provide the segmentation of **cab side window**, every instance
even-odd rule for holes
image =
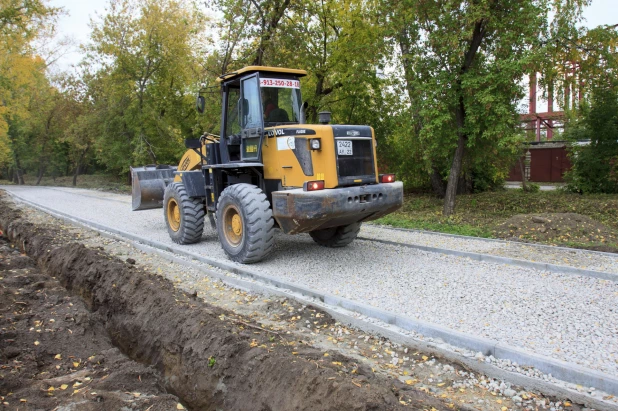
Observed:
[[[262,111],[261,107],[258,83],[257,77],[252,77],[242,81],[241,110],[241,129],[249,128],[262,127]]]

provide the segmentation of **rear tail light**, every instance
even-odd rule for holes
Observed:
[[[324,181],[322,180],[319,180],[315,181],[308,181],[303,184],[303,190],[306,191],[310,191],[323,190],[324,188]]]
[[[383,174],[381,175],[380,176],[380,182],[383,183],[391,183],[395,182],[395,174]]]

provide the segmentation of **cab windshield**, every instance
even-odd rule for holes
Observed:
[[[300,119],[301,100],[300,87],[300,83],[298,80],[266,78],[260,78],[260,87],[263,107],[264,123],[264,127],[272,127],[281,124],[292,124],[299,123]]]

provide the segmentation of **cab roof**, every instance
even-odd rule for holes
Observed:
[[[243,68],[229,73],[227,73],[222,75],[217,78],[217,82],[227,81],[236,77],[253,72],[281,73],[294,75],[298,77],[302,77],[307,75],[307,72],[304,70],[284,68],[277,67],[261,66],[247,66]]]

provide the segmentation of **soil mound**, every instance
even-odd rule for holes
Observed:
[[[522,214],[513,216],[497,227],[494,234],[498,237],[508,239],[562,244],[567,243],[597,243],[601,249],[604,243],[615,243],[618,239],[618,232],[584,215],[573,213],[544,213],[542,214]]]

